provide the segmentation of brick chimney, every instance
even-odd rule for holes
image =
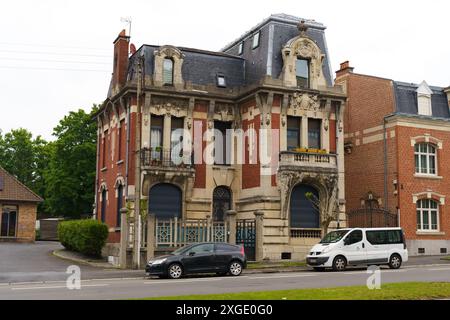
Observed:
[[[127,75],[129,54],[129,43],[130,37],[126,35],[126,31],[122,30],[116,39],[113,43],[114,45],[114,49],[113,76],[112,80],[113,88],[121,87],[125,84]]]
[[[350,65],[349,61],[345,61],[340,64],[340,71],[339,69],[336,73],[336,77],[339,77],[349,73],[352,73],[354,68],[352,67],[350,67]]]

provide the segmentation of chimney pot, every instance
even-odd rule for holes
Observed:
[[[350,66],[350,64],[348,60],[343,62],[340,65],[340,69],[336,72],[336,76],[338,77],[349,73],[352,73],[354,68]]]

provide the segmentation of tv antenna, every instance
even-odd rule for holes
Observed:
[[[121,19],[120,19],[122,23],[126,23],[127,24],[129,28],[128,32],[128,36],[131,37],[132,22],[132,18],[128,16],[129,17],[121,17]]]

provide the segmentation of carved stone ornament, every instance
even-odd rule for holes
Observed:
[[[286,219],[289,215],[290,196],[293,188],[300,183],[308,184],[314,187],[318,190],[321,201],[327,201],[327,199],[334,189],[337,188],[338,180],[338,174],[328,174],[312,172],[304,172],[288,170],[284,170],[278,173],[278,183],[280,191],[281,201],[281,215],[283,219]]]
[[[295,93],[292,100],[291,105],[292,108],[297,109],[308,111],[318,111],[320,107],[320,104],[318,100],[318,96],[316,95],[312,95],[305,93]]]
[[[216,103],[215,108],[215,113],[220,114],[221,116],[221,120],[224,121],[225,121],[228,115],[233,115],[233,110],[232,106],[226,104]]]

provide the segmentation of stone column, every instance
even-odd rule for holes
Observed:
[[[169,151],[171,147],[171,116],[168,114],[166,114],[165,113],[163,127],[164,125],[163,132],[163,152]]]
[[[309,147],[308,136],[308,118],[306,113],[302,116],[301,121],[301,145],[300,147],[308,148]]]
[[[149,213],[147,216],[147,261],[154,257],[154,253],[156,245],[155,242],[155,228],[156,218],[154,214]]]
[[[256,222],[255,231],[256,232],[255,239],[255,259],[257,262],[263,260],[263,252],[264,230],[264,212],[260,210],[258,210],[254,212]]]
[[[228,210],[226,213],[227,220],[229,225],[229,238],[228,242],[231,244],[236,244],[236,218],[237,212],[234,210]]]
[[[127,210],[126,208],[122,208],[120,209],[121,219],[121,228],[120,245],[119,260],[120,268],[125,269],[127,268],[127,249],[128,245],[129,229],[129,225],[127,219]]]

